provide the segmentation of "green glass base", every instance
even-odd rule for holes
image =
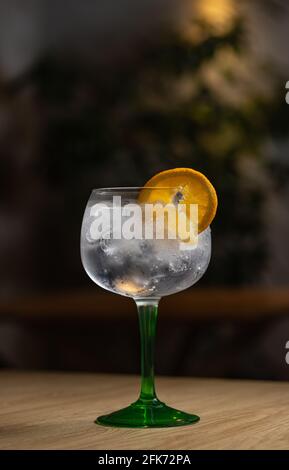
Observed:
[[[121,427],[131,428],[168,427],[188,425],[197,422],[200,418],[196,415],[189,414],[167,406],[163,403],[156,399],[147,403],[143,400],[139,400],[127,407],[107,415],[104,415],[97,418],[95,422],[104,426]]]

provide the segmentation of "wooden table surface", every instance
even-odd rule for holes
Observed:
[[[0,449],[130,449],[184,449],[289,449],[289,383],[183,378],[158,378],[157,383],[160,398],[171,405],[190,412],[195,412],[201,416],[201,421],[194,425],[177,428],[136,430],[108,428],[95,425],[93,421],[97,415],[125,406],[135,399],[138,391],[138,378],[131,376],[97,375],[78,373],[49,373],[0,371]]]

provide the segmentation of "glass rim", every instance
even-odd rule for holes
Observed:
[[[95,188],[91,190],[91,193],[104,193],[106,192],[110,193],[115,192],[134,192],[139,191],[144,189],[149,190],[171,190],[175,189],[179,190],[180,186],[159,187],[143,186],[136,186],[134,187],[113,187]]]

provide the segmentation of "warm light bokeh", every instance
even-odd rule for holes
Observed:
[[[196,13],[198,18],[206,23],[219,33],[224,33],[224,31],[229,30],[236,18],[238,11],[237,6],[234,0],[196,0],[195,5]]]

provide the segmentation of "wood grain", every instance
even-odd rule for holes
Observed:
[[[257,288],[229,289],[214,289],[194,288],[162,299],[160,305],[160,313],[164,312],[167,317],[188,319],[222,318],[220,317],[243,319],[248,320],[266,316],[287,315],[289,311],[289,289],[285,287],[272,289]],[[0,319],[48,318],[57,317],[85,317],[96,318],[100,317],[123,318],[135,315],[135,305],[131,299],[100,290],[96,287],[87,290],[46,295],[30,298],[22,298],[7,302],[0,302]]]
[[[2,371],[0,375],[1,404],[0,415],[0,449],[142,449],[276,449],[289,449],[289,383],[183,378],[158,378],[158,389],[161,399],[178,408],[199,414],[202,418],[199,423],[187,427],[160,429],[144,429],[136,430],[107,428],[95,425],[93,421],[97,415],[125,406],[136,398],[138,387],[138,378],[131,376],[120,376],[71,373],[33,373]]]

